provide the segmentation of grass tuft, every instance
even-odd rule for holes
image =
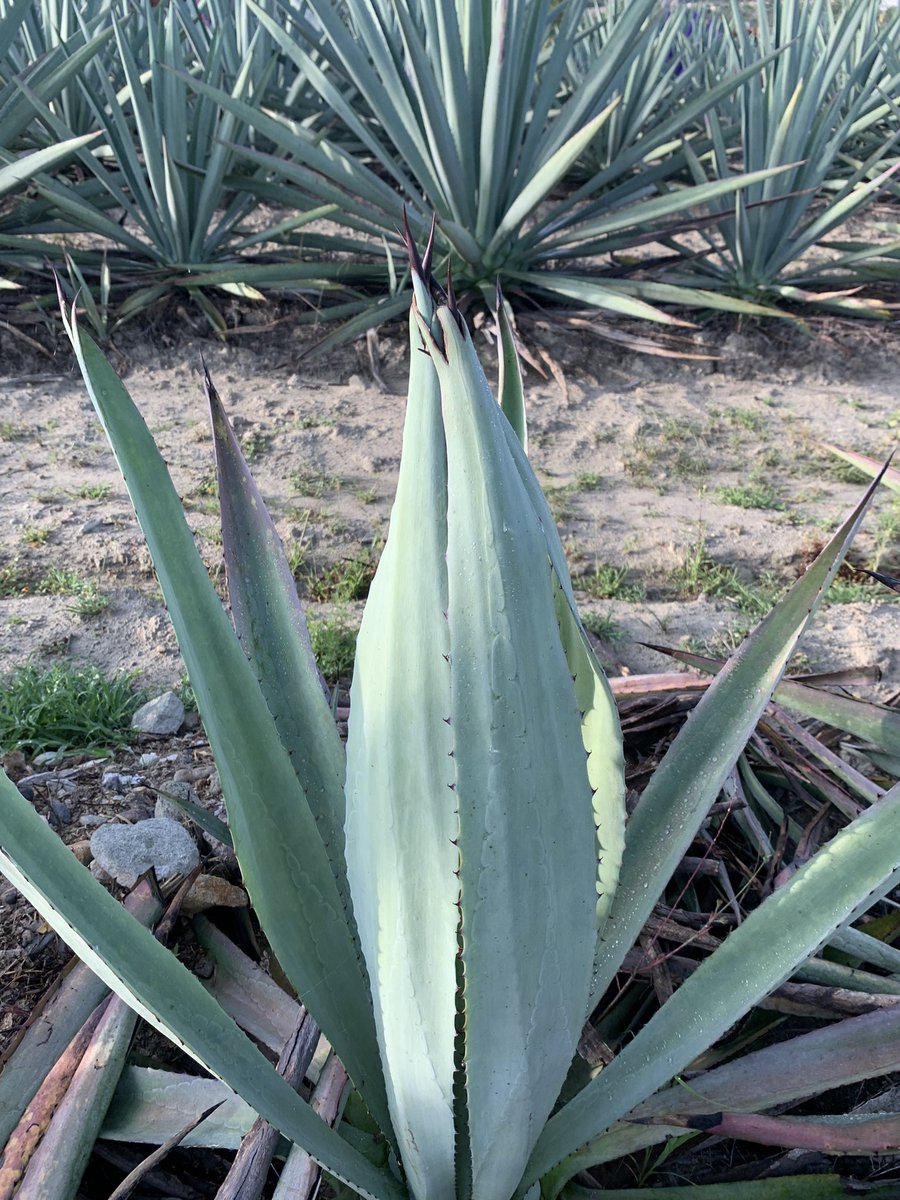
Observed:
[[[646,590],[641,582],[628,581],[629,568],[605,563],[596,563],[592,573],[580,575],[573,579],[573,586],[592,599],[617,599],[625,601],[639,601],[644,598]]]
[[[352,627],[344,616],[336,616],[329,619],[309,621],[309,631],[313,652],[320,671],[328,684],[333,687],[340,681],[349,679],[352,674],[354,666],[358,628]]]
[[[716,489],[715,496],[722,503],[747,509],[784,510],[784,504],[780,501],[771,487],[763,483],[751,483],[745,485],[723,486]]]
[[[0,751],[19,749],[32,754],[45,750],[65,748],[86,750],[127,744],[131,718],[135,710],[146,698],[146,693],[134,687],[135,673],[121,673],[108,678],[94,666],[65,663],[42,669],[29,663],[3,677],[0,692]]]

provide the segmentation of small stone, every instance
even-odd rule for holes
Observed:
[[[93,855],[90,847],[90,843],[87,839],[70,844],[70,849],[78,861],[84,865],[89,865],[93,859]]]
[[[95,517],[84,523],[81,528],[81,532],[85,534],[95,533],[111,526],[112,522],[103,518]]]
[[[91,873],[97,881],[104,885],[108,885],[114,882],[112,878],[102,867],[97,860],[93,859],[89,865],[89,869]]]
[[[50,797],[49,802],[50,807],[54,816],[59,823],[63,825],[70,824],[72,817],[71,810],[64,802],[54,797]]]
[[[106,790],[122,793],[129,789],[144,783],[143,776],[110,771],[102,773],[101,782],[101,787]]]
[[[194,915],[209,908],[218,906],[229,907],[245,907],[248,903],[248,897],[244,890],[216,876],[200,875],[192,886],[185,899],[182,908],[183,914],[187,916]]]
[[[78,824],[89,828],[102,826],[108,821],[109,817],[98,814],[83,814],[79,819]]]
[[[132,728],[140,732],[164,736],[175,734],[179,730],[185,719],[185,711],[182,701],[174,692],[168,691],[145,704],[138,709],[132,719]]]
[[[199,856],[196,846],[187,831],[176,821],[163,818],[154,818],[132,825],[107,824],[97,830],[91,839],[91,848],[96,862],[123,887],[132,887],[141,875],[153,867],[158,880],[162,881],[176,875],[186,875],[199,864]]]
[[[213,773],[215,769],[212,765],[199,765],[191,767],[181,768],[176,771],[173,776],[174,782],[179,783],[185,782],[190,783],[194,783],[209,778]]]
[[[147,752],[141,754],[139,758],[139,762],[142,767],[148,767],[156,764],[159,760],[159,755],[153,752]]]
[[[36,767],[49,767],[61,762],[64,756],[62,750],[55,750],[42,752],[35,756],[32,763]]]

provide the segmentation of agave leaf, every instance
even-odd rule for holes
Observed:
[[[799,579],[748,639],[744,641],[701,698],[694,711],[657,768],[630,822],[612,921],[608,922],[601,967],[591,992],[594,1002],[606,990],[628,949],[634,944],[644,923],[728,775],[773,692],[796,645],[838,569],[878,486],[875,482],[804,575]]]
[[[213,975],[205,985],[224,1010],[249,1034],[273,1051],[279,1052],[295,1027],[301,1013],[301,1006],[293,999],[257,964],[240,951],[215,925],[200,914],[193,919],[194,936],[214,965]]]
[[[42,1003],[5,1057],[0,1074],[0,1144],[4,1144],[44,1078],[72,1039],[110,989],[83,964],[74,959],[71,968],[63,977],[55,991]],[[162,914],[163,906],[157,891],[142,879],[124,901],[125,908],[142,924],[152,927]]]
[[[560,645],[545,636],[554,623],[554,600],[545,538],[508,445],[516,439],[488,389],[468,334],[451,308],[440,307],[431,324],[418,313],[419,327],[439,379],[447,452],[447,550],[450,663],[449,713],[455,775],[452,797],[458,807],[461,898],[461,951],[465,1029],[465,1086],[473,1191],[477,1196],[508,1196],[560,1089],[580,1033],[595,938],[595,912],[589,898],[595,874],[588,782],[572,679]]]
[[[415,1195],[450,1200],[455,1196],[454,1098],[453,1093],[458,942],[459,858],[450,719],[447,569],[446,449],[437,379],[429,358],[419,351],[420,337],[410,317],[412,354],[402,459],[389,533],[370,591],[357,641],[347,745],[347,866],[361,942],[369,970],[394,1126],[404,1168]]]
[[[670,1200],[677,1200],[677,1192],[690,1193],[690,1200],[846,1200],[847,1193],[841,1175],[783,1176],[754,1181],[717,1184],[693,1185],[684,1188],[654,1187],[610,1190],[608,1194],[611,1200]],[[564,1200],[595,1200],[594,1190],[570,1184],[563,1191]]]
[[[614,99],[606,108],[569,137],[535,173],[525,186],[517,195],[513,203],[500,220],[485,253],[488,257],[534,212],[553,188],[572,166],[609,118],[619,100]]]
[[[550,1171],[556,1182],[551,1194],[576,1170],[579,1149],[674,1076],[726,1031],[744,1012],[787,979],[800,964],[894,874],[900,857],[900,784],[838,834],[784,885],[764,901],[693,973],[618,1056],[548,1123],[525,1174],[524,1186]]]
[[[900,1148],[900,1113],[865,1115],[854,1113],[836,1116],[798,1117],[784,1117],[724,1112],[703,1120],[703,1129],[714,1136],[732,1137],[767,1145],[814,1150],[824,1153],[864,1155],[888,1153]]]
[[[515,337],[515,333],[508,308],[498,284],[496,295],[496,311],[500,354],[498,390],[501,408],[527,455],[527,423],[521,367]]]
[[[118,997],[112,997],[59,1105],[30,1162],[16,1194],[22,1200],[70,1200],[77,1190],[125,1062],[138,1016]]]
[[[603,930],[617,886],[624,847],[626,815],[623,741],[616,702],[609,681],[597,659],[580,619],[562,544],[546,499],[528,461],[524,448],[515,435],[510,425],[505,430],[508,447],[543,534],[554,583],[554,598],[561,639],[569,670],[575,684],[576,698],[581,715],[582,742],[587,755],[588,777],[591,786],[597,849],[595,975]]]
[[[181,1145],[188,1147],[204,1147],[236,1150],[258,1115],[253,1108],[226,1084],[219,1080],[151,1068],[128,1066],[124,1070],[103,1121],[99,1136],[107,1140],[162,1145],[207,1109],[217,1105],[216,1111],[182,1140]]]
[[[849,451],[832,444],[822,442],[822,447],[872,478],[878,475],[883,469],[883,463],[869,456],[853,451]],[[893,490],[900,492],[900,470],[889,466],[883,471],[882,483]]]
[[[88,389],[120,464],[151,553],[220,773],[234,846],[248,892],[278,958],[309,1011],[332,1042],[379,1123],[388,1119],[368,988],[338,886],[314,818],[258,684],[200,558],[166,467],[150,434],[123,385],[90,338],[72,327],[72,338]]]
[[[205,371],[204,385],[211,412],[219,482],[219,497],[228,592],[235,627],[314,816],[334,874],[349,910],[344,861],[344,753],[326,694],[327,689],[315,663],[307,625],[284,549],[210,377]]]
[[[34,151],[0,167],[0,198],[40,172],[49,170],[58,165],[82,147],[96,139],[97,134],[88,134],[78,137],[73,137],[46,148]]]
[[[310,1153],[335,1176],[373,1200],[402,1200],[403,1191],[389,1174],[377,1168],[325,1125],[240,1030],[185,966],[122,908],[74,857],[6,777],[0,773],[0,826],[2,830],[1,871],[84,961],[111,988],[152,1025],[233,1088],[260,1114]]]

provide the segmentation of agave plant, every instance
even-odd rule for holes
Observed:
[[[134,315],[180,288],[188,291],[219,331],[225,322],[203,288],[219,288],[245,297],[260,298],[257,282],[281,283],[285,263],[248,263],[241,253],[269,239],[269,233],[248,230],[243,223],[260,203],[250,188],[233,186],[237,149],[249,142],[252,127],[187,85],[186,76],[195,71],[206,86],[225,86],[251,110],[264,94],[275,62],[260,37],[251,38],[236,74],[221,32],[199,48],[205,57],[195,60],[194,26],[181,5],[156,9],[145,6],[145,21],[135,32],[131,22],[110,17],[107,33],[114,46],[114,67],[83,78],[80,86],[103,150],[102,155],[85,151],[78,156],[86,178],[74,181],[43,174],[34,182],[39,197],[8,214],[2,224],[2,241],[12,258],[27,269],[48,260],[61,265],[59,247],[39,236],[90,233],[116,247],[106,256],[114,290],[129,292],[115,307],[118,321]],[[317,294],[335,278],[353,278],[353,265],[309,264],[292,255],[290,277],[296,288],[313,287]],[[19,89],[34,115],[61,138],[68,133],[62,121],[27,81]],[[101,255],[72,249],[71,256],[87,279],[99,277]],[[293,230],[330,211],[327,207],[297,213],[283,225]]]
[[[657,302],[747,307],[726,297],[669,288],[611,268],[607,255],[647,243],[678,220],[697,222],[708,199],[730,195],[744,184],[732,177],[660,193],[663,182],[685,166],[675,149],[682,130],[699,122],[703,113],[747,77],[740,72],[655,119],[623,121],[615,137],[618,152],[574,189],[559,186],[627,100],[621,91],[638,69],[665,81],[670,43],[657,38],[656,0],[639,0],[617,6],[605,24],[602,48],[573,90],[567,77],[582,40],[586,0],[565,5],[477,0],[405,0],[401,3],[320,0],[314,25],[280,0],[267,5],[245,0],[261,26],[317,90],[344,132],[330,140],[274,111],[252,116],[247,104],[194,80],[193,86],[254,127],[274,145],[272,154],[251,146],[240,152],[273,177],[247,181],[262,197],[293,207],[333,202],[339,232],[302,233],[303,246],[366,261],[378,300],[359,301],[357,318],[339,334],[344,338],[405,310],[410,296],[399,229],[404,206],[413,229],[424,237],[433,211],[440,219],[434,258],[442,271],[450,267],[462,299],[493,305],[498,277],[509,296],[528,296],[542,304],[581,305],[671,323]]]
[[[763,0],[756,5],[754,35],[747,28],[740,4],[732,0],[731,57],[740,68],[758,60],[762,69],[749,77],[738,94],[738,139],[716,109],[708,111],[706,121],[713,145],[712,171],[686,148],[697,182],[729,176],[736,156],[742,170],[753,172],[780,166],[785,169],[739,192],[733,207],[713,198],[709,207],[722,218],[704,233],[710,252],[698,257],[695,244],[685,247],[691,268],[672,277],[695,284],[705,280],[712,286],[755,300],[816,301],[860,315],[878,306],[842,290],[862,279],[865,260],[877,254],[874,246],[867,254],[852,246],[836,257],[816,249],[851,217],[861,214],[888,182],[895,166],[885,166],[898,138],[893,126],[874,145],[870,135],[865,158],[848,168],[845,147],[887,118],[895,126],[893,97],[900,78],[885,65],[894,25],[878,27],[878,0],[869,0],[837,9],[822,0],[784,0],[771,14]]]
[[[411,364],[402,464],[390,530],[360,632],[345,753],[316,668],[287,561],[211,381],[207,382],[215,438],[232,625],[201,561],[160,454],[126,391],[91,339],[66,319],[87,387],[118,459],[150,547],[220,774],[230,822],[215,835],[230,840],[271,952],[347,1070],[355,1099],[332,1130],[291,1086],[291,1053],[275,1068],[231,1017],[265,1043],[296,1042],[307,1019],[279,986],[242,966],[207,922],[196,933],[221,968],[209,990],[82,868],[12,784],[0,776],[0,868],[113,992],[225,1083],[129,1068],[115,1094],[82,1106],[94,1123],[109,1104],[103,1134],[126,1128],[162,1142],[181,1132],[186,1111],[206,1144],[232,1145],[258,1113],[296,1145],[296,1153],[371,1200],[475,1197],[498,1200],[541,1193],[552,1200],[583,1167],[683,1134],[693,1123],[752,1130],[757,1110],[900,1066],[896,1008],[883,1010],[715,1068],[682,1088],[677,1078],[741,1016],[899,882],[900,787],[870,794],[867,807],[739,925],[601,1071],[578,1069],[581,1029],[610,984],[740,753],[866,510],[874,485],[805,574],[715,678],[626,821],[621,737],[611,692],[579,620],[559,538],[523,447],[524,407],[508,324],[500,406],[489,388],[451,289],[441,289],[411,244]],[[15,1055],[0,1080],[0,1115],[8,1134],[40,1081],[41,1071]],[[827,1134],[838,1145],[900,1145],[900,1133],[838,1121]],[[69,1197],[78,1185],[45,1163],[28,1196]],[[124,1009],[102,1016],[102,1046],[122,1045]],[[820,1183],[816,1196],[836,1195],[834,1179]],[[805,1069],[783,1072],[790,1053]]]

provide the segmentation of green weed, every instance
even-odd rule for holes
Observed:
[[[27,426],[9,421],[2,421],[0,424],[0,441],[12,441],[23,440],[28,437],[29,431]]]
[[[295,471],[288,477],[292,487],[299,495],[315,498],[319,498],[327,493],[340,490],[344,481],[338,476],[332,476],[322,473]]]
[[[145,692],[134,688],[134,673],[122,673],[107,678],[96,667],[85,665],[57,664],[44,669],[27,663],[4,677],[0,689],[0,747],[5,751],[17,748],[30,753],[65,747],[80,750],[127,744],[131,715],[146,698]]]
[[[352,675],[355,658],[356,644],[358,629],[351,626],[344,616],[336,616],[329,619],[309,621],[309,631],[313,652],[320,671],[325,679],[332,687],[342,680],[347,679]]]
[[[615,619],[606,614],[588,612],[581,614],[582,623],[586,631],[611,644],[615,644],[621,641],[624,636],[621,626]]]
[[[577,576],[573,581],[574,587],[592,599],[617,599],[625,601],[638,601],[644,598],[646,589],[641,582],[628,581],[629,568],[605,563],[596,563],[593,572]]]
[[[778,498],[772,488],[768,484],[751,482],[745,485],[723,486],[716,489],[715,496],[722,503],[748,509],[783,510],[785,506]]]
[[[29,524],[22,527],[21,541],[30,547],[34,548],[38,548],[46,544],[50,537],[52,531],[48,528]]]
[[[341,604],[366,598],[376,569],[380,551],[380,547],[361,547],[351,558],[339,561],[322,571],[300,568],[300,580],[308,597],[315,601]]]
[[[256,431],[251,431],[240,439],[241,450],[246,460],[251,462],[258,458],[268,449],[269,443],[269,439],[264,435]]]
[[[33,588],[34,594],[47,595],[68,595],[73,597],[72,603],[66,606],[68,611],[81,618],[89,618],[97,615],[108,607],[109,601],[99,588],[96,582],[81,575],[75,570],[60,568],[51,568],[46,574],[36,581]]]
[[[745,582],[732,565],[718,562],[711,558],[702,535],[687,549],[683,562],[673,573],[671,583],[682,598],[693,599],[703,595],[731,600],[743,613],[758,618],[767,614],[785,588],[771,573],[765,572],[753,583]]]
[[[77,490],[77,496],[82,499],[101,500],[105,499],[112,493],[112,488],[110,484],[106,483],[98,483],[90,484],[86,483],[81,485]]]

